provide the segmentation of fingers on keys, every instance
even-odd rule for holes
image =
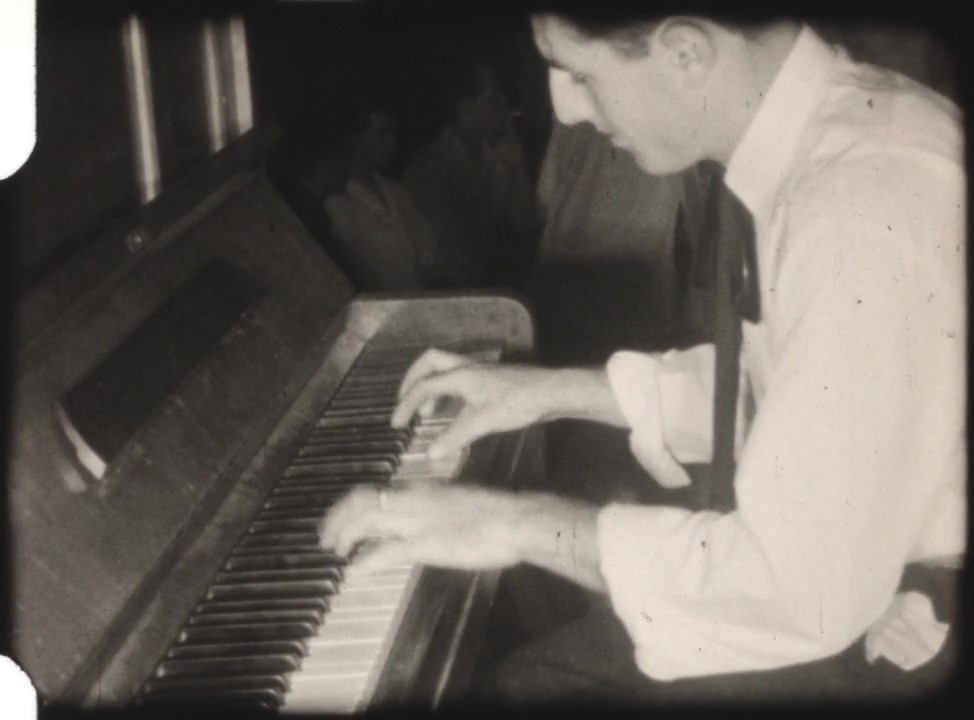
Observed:
[[[417,546],[420,541],[414,538],[397,538],[369,544],[356,553],[354,562],[346,571],[346,576],[365,575],[387,568],[402,566],[416,561],[420,554]]]
[[[380,491],[370,488],[357,488],[340,499],[328,512],[320,524],[319,542],[322,548],[333,549],[338,555],[349,556],[357,544],[363,540],[377,535],[382,528],[379,523],[386,503]]]
[[[461,383],[450,371],[476,362],[469,357],[433,348],[425,352],[408,370],[399,388],[399,402],[392,416],[391,423],[393,427],[404,427],[417,412],[427,416],[432,413],[437,400],[443,396],[457,393],[461,388]]]
[[[416,382],[430,375],[440,374],[472,362],[470,358],[464,355],[431,348],[423,353],[411,366],[407,371],[400,386],[399,396],[401,397],[410,390]]]
[[[442,431],[430,446],[427,452],[430,458],[436,460],[448,458],[461,452],[477,439],[491,432],[495,429],[491,414],[467,406],[460,412],[452,423]]]
[[[391,418],[392,427],[404,427],[416,413],[425,405],[434,403],[439,398],[449,395],[462,395],[465,381],[461,374],[451,372],[426,377],[416,382],[405,394],[401,396]]]

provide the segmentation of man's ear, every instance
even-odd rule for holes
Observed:
[[[682,84],[697,85],[702,83],[709,75],[717,60],[717,47],[712,30],[703,23],[691,18],[673,18],[663,21],[657,30],[655,41],[664,55],[667,66],[671,69]]]

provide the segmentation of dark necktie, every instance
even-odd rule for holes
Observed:
[[[715,346],[715,364],[713,422],[713,452],[710,472],[706,482],[697,482],[694,503],[698,508],[726,511],[734,508],[733,480],[735,467],[734,446],[742,332],[741,319],[758,322],[760,315],[760,300],[753,223],[750,213],[723,182],[723,170],[714,165],[706,165],[698,169],[706,178],[700,207],[704,217],[694,244],[688,271],[690,309],[700,324],[709,323]]]

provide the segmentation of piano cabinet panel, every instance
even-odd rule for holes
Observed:
[[[336,332],[335,322],[353,291],[258,171],[251,175],[212,211],[120,271],[104,268],[106,286],[75,301],[81,309],[71,323],[45,335],[22,356],[15,388],[10,492],[13,533],[14,649],[44,698],[59,697],[79,674],[124,632],[125,618],[144,603],[153,579],[162,574],[226,495],[279,418],[318,367]],[[72,461],[67,444],[58,436],[53,402],[209,258],[229,257],[268,287],[269,292],[140,428],[105,475],[105,482],[79,494],[68,490],[59,468]],[[34,292],[57,296],[63,287],[41,284]],[[46,300],[25,299],[24,309],[45,305]]]

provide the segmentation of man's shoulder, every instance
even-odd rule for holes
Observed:
[[[894,71],[869,65],[847,62],[839,66],[809,124],[804,143],[806,173],[810,171],[817,173],[853,169],[860,163],[876,166],[913,167],[916,173],[963,171],[963,129],[961,112],[951,101],[923,85]]]

